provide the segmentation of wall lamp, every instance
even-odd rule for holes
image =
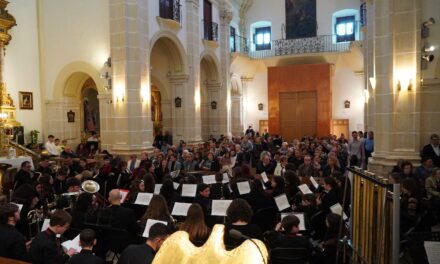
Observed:
[[[421,68],[422,70],[426,70],[428,67],[428,63],[433,61],[435,57],[433,54],[424,54],[423,56],[422,54],[421,61]]]
[[[430,45],[427,43],[425,43],[422,51],[427,52],[433,52],[435,50],[435,46],[431,45]]]

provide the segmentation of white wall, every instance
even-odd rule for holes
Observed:
[[[29,131],[34,129],[42,132],[42,111],[40,87],[39,68],[39,61],[37,19],[37,13],[36,0],[16,0],[9,3],[7,10],[15,17],[17,24],[10,32],[12,39],[10,43],[6,48],[5,67],[5,80],[7,85],[7,89],[14,101],[16,109],[16,119],[24,126],[26,142],[29,142]],[[19,110],[19,91],[33,92],[33,110]]]
[[[41,0],[41,8],[42,12],[40,16],[40,27],[41,35],[44,39],[42,53],[42,64],[44,64],[44,83],[42,88],[45,89],[46,99],[49,100],[53,98],[55,81],[60,71],[67,65],[76,61],[82,61],[88,63],[99,72],[106,60],[110,55],[109,14],[109,0],[79,0],[71,1],[49,0]]]
[[[260,21],[268,21],[272,23],[272,40],[282,39],[281,26],[286,23],[285,0],[273,0],[269,1],[265,0],[254,0],[252,5],[247,14],[247,21],[248,29],[251,24]],[[316,0],[317,4],[317,22],[318,26],[317,35],[332,35],[332,14],[337,11],[344,9],[354,9],[359,10],[360,4],[360,0]],[[250,35],[246,36],[251,39]],[[430,0],[435,1],[437,0]]]

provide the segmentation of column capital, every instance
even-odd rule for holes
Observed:
[[[184,83],[188,82],[189,78],[189,75],[187,74],[172,74],[174,75],[170,75],[169,78],[170,83]]]
[[[220,10],[220,13],[221,25],[225,26],[229,25],[232,20],[233,17],[233,13],[231,9],[228,8],[224,8]]]

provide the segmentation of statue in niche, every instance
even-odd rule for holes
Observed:
[[[5,104],[6,105],[13,107],[14,107],[14,103],[12,98],[8,92],[7,97]]]
[[[93,106],[93,105],[90,104],[88,98],[84,98],[84,114],[85,128],[86,132],[91,132],[96,130],[96,112]]]
[[[153,122],[157,122],[162,121],[161,101],[161,95],[159,91],[153,91],[155,90],[151,91],[151,118]]]

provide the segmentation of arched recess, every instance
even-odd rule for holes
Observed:
[[[203,140],[207,140],[211,135],[218,138],[220,131],[219,127],[220,119],[219,111],[220,101],[220,91],[221,87],[219,65],[216,55],[209,52],[205,52],[201,54],[200,69],[200,91],[201,105],[200,103],[201,111],[201,135]]]
[[[98,70],[86,62],[76,61],[65,66],[59,73],[54,83],[52,100],[47,101],[46,105],[45,126],[45,133],[53,135],[61,139],[67,139],[69,144],[74,146],[84,140],[89,136],[85,131],[85,114],[83,99],[85,89],[94,89],[98,95],[102,95],[106,93]],[[107,103],[99,101],[99,106],[95,106],[96,113],[108,113],[107,109],[102,109]],[[107,124],[107,119],[103,120],[103,114],[94,116],[100,120],[95,120],[97,124]]]
[[[177,78],[177,76],[184,76],[188,74],[188,65],[185,51],[182,44],[174,34],[164,31],[160,31],[151,39],[150,60],[150,89],[152,94],[158,91],[161,99],[159,104],[152,104],[152,113],[158,111],[162,112],[155,118],[152,116],[155,135],[159,130],[168,131],[173,135],[177,134],[177,137],[173,137],[174,141],[178,140],[182,133],[184,112],[181,108],[177,109],[173,107],[173,102],[179,89],[186,86],[182,78]]]

